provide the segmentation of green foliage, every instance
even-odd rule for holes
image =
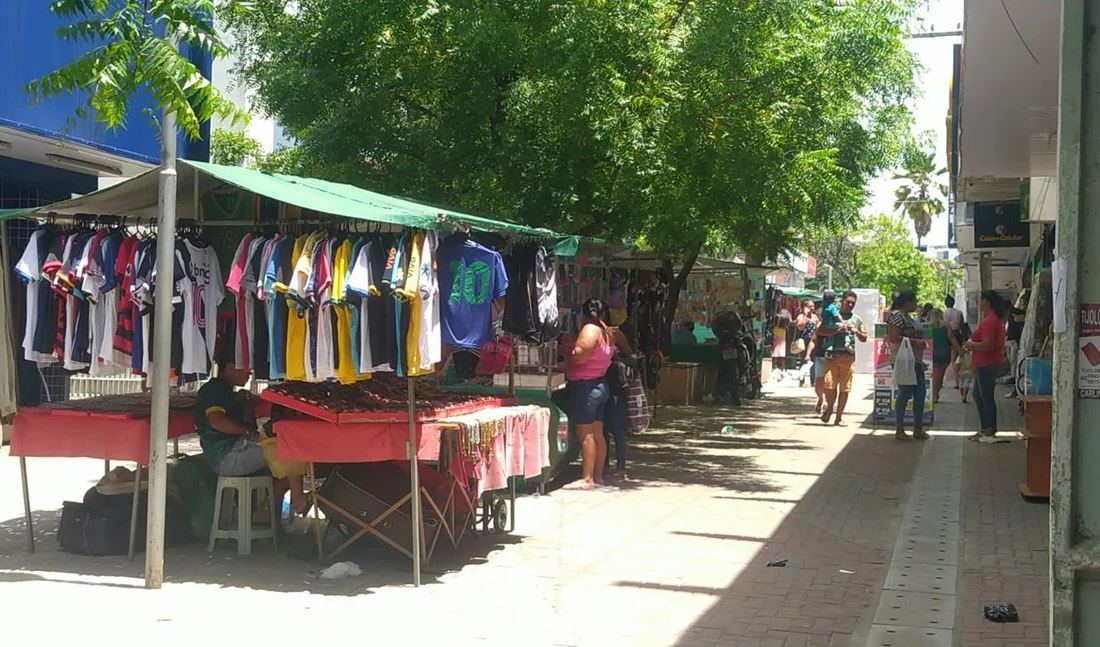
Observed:
[[[50,4],[51,12],[70,23],[58,29],[58,36],[64,40],[88,43],[92,49],[78,59],[26,85],[24,90],[36,100],[76,93],[88,98],[76,111],[75,118],[93,118],[113,129],[126,127],[126,114],[132,97],[139,92],[148,92],[163,111],[174,116],[185,134],[194,139],[200,138],[200,125],[216,115],[238,123],[248,116],[221,94],[177,48],[176,41],[208,52],[215,58],[223,57],[229,52],[214,29],[211,18],[217,9],[214,0],[56,0]],[[241,12],[243,5],[236,4],[234,9]]]
[[[937,179],[946,173],[946,168],[936,168],[934,138],[931,132],[925,132],[903,149],[902,162],[902,172],[894,175],[894,179],[904,181],[895,192],[895,211],[906,216],[912,221],[919,243],[930,231],[933,219],[945,211],[943,198],[947,193],[948,187]]]
[[[210,157],[211,161],[218,164],[256,168],[259,161],[264,155],[260,143],[246,134],[235,131],[220,129],[215,129],[211,135],[210,148]]]
[[[503,0],[476,3],[453,0],[302,0],[289,12],[284,0],[248,0],[254,11],[231,17],[246,79],[258,90],[259,102],[300,141],[294,160],[304,172],[560,230],[606,237],[639,237],[660,252],[686,260],[701,249],[743,250],[753,259],[773,258],[791,247],[801,231],[813,224],[843,226],[854,222],[866,196],[866,180],[895,164],[910,120],[904,103],[911,93],[914,63],[903,41],[917,0],[781,0],[702,3],[689,0]]]
[[[855,249],[856,271],[852,278],[854,287],[878,289],[888,301],[893,293],[909,290],[916,291],[920,303],[930,302],[942,306],[944,295],[944,280],[937,268],[937,264],[924,256],[914,245],[906,227],[895,219],[883,215],[870,218],[861,232],[861,240]]]

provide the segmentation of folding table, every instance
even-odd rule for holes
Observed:
[[[128,556],[133,559],[142,466],[148,463],[150,452],[150,419],[148,411],[136,412],[130,407],[119,407],[128,410],[110,411],[109,396],[93,399],[102,409],[94,411],[80,408],[82,400],[70,401],[63,407],[36,407],[20,409],[12,423],[11,456],[19,456],[28,536],[28,549],[33,553],[35,549],[26,462],[27,457],[77,457],[136,462],[137,466],[135,480]],[[192,407],[195,398],[187,396],[175,396],[170,405],[168,437],[178,442],[177,438],[194,432]]]

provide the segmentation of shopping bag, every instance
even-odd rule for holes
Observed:
[[[915,358],[909,338],[902,338],[899,348],[894,360],[893,371],[893,381],[895,386],[914,386],[917,384],[916,375],[916,365]]]
[[[285,478],[289,476],[304,476],[308,469],[306,464],[301,462],[280,460],[277,456],[277,440],[273,437],[262,435],[258,443],[263,450],[269,468],[274,478],[279,479]]]
[[[640,379],[635,379],[630,385],[627,390],[627,406],[628,416],[627,420],[629,428],[636,433],[644,432],[648,428],[650,421],[650,412],[645,389]]]

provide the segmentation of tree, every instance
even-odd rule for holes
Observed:
[[[944,297],[944,282],[941,274],[932,260],[927,258],[913,245],[907,227],[889,216],[876,216],[867,221],[856,251],[857,269],[853,279],[852,287],[877,289],[888,301],[893,294],[909,290],[916,292],[919,302],[942,305]]]
[[[473,3],[444,0],[399,0],[300,2],[289,12],[284,0],[249,0],[257,10],[233,22],[245,74],[261,104],[296,137],[313,174],[560,230],[604,237],[643,237],[675,267],[669,313],[695,260],[705,246],[738,249],[760,262],[790,249],[802,230],[815,224],[843,225],[854,222],[865,199],[867,179],[894,165],[910,123],[905,101],[912,91],[913,60],[904,43],[915,0],[785,0],[699,3],[692,0],[635,0],[631,2],[526,0]]]
[[[199,138],[202,123],[217,115],[235,122],[244,118],[241,110],[221,94],[178,49],[178,42],[220,58],[228,52],[211,24],[216,7],[213,0],[56,0],[49,7],[60,18],[71,22],[57,31],[61,39],[88,43],[91,49],[73,62],[27,85],[25,90],[37,100],[76,92],[87,98],[74,117],[96,119],[112,129],[125,127],[129,105],[134,95],[147,91],[161,111],[162,167],[159,180],[158,223],[162,232],[174,230],[176,185],[175,144],[177,123],[188,137]],[[171,315],[170,284],[163,283],[157,286],[154,313],[158,343],[154,351],[151,417],[146,565],[146,587],[159,589],[163,581],[164,519],[167,475],[165,450],[167,444],[169,343]],[[157,264],[170,267],[174,244],[171,236],[162,236],[157,244]]]
[[[178,49],[176,42],[209,53],[217,59],[229,53],[209,19],[217,8],[212,0],[57,0],[50,5],[52,12],[69,24],[58,29],[59,39],[90,44],[91,49],[78,59],[26,85],[25,90],[36,100],[71,94],[86,95],[86,103],[78,108],[74,117],[99,121],[111,129],[125,128],[131,99],[138,93],[147,92],[165,114],[172,115],[187,136],[198,140],[202,124],[217,116],[237,122],[247,118],[240,108],[220,93]]]
[[[260,162],[264,156],[262,148],[258,141],[241,132],[219,129],[215,129],[211,135],[210,148],[210,161],[219,164],[255,168]]]
[[[946,168],[936,169],[934,141],[930,132],[926,132],[915,142],[906,148],[903,155],[902,172],[894,175],[894,179],[904,181],[895,191],[895,210],[911,219],[920,246],[922,240],[930,231],[933,219],[944,212],[945,208],[943,198],[947,193],[948,187],[937,179],[946,173]]]

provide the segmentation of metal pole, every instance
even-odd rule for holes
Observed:
[[[19,456],[25,516],[25,521],[27,528],[27,533],[28,549],[30,553],[35,553],[35,541],[33,519],[29,497],[26,457]]]
[[[410,468],[410,483],[412,523],[413,582],[415,586],[421,586],[421,532],[422,516],[418,467],[415,378],[407,377],[409,430],[408,453]]]
[[[167,469],[166,460],[169,414],[169,371],[171,360],[172,325],[172,271],[174,256],[176,208],[177,197],[176,140],[177,133],[175,116],[165,111],[162,115],[161,143],[162,161],[159,177],[158,210],[158,232],[156,266],[161,272],[155,287],[154,320],[154,341],[152,371],[152,399],[150,423],[150,443],[146,541],[145,586],[150,589],[161,589],[164,577],[164,543]]]
[[[1080,591],[1089,586],[1082,576],[1100,563],[1095,544],[1084,541],[1096,531],[1098,522],[1095,463],[1099,448],[1088,422],[1100,414],[1098,400],[1078,400],[1077,379],[1079,356],[1078,303],[1082,302],[1100,303],[1100,279],[1094,254],[1082,254],[1082,241],[1094,240],[1100,232],[1100,221],[1094,216],[1099,205],[1094,184],[1100,149],[1095,142],[1095,130],[1086,130],[1086,124],[1096,124],[1100,114],[1100,105],[1093,90],[1100,77],[1100,63],[1095,45],[1086,49],[1085,44],[1093,40],[1100,14],[1100,0],[1062,0],[1058,140],[1058,211],[1056,256],[1065,263],[1066,331],[1054,335],[1053,372],[1054,376],[1050,516],[1050,644],[1065,647],[1098,644],[1097,624],[1085,621],[1085,605],[1076,603]]]
[[[828,266],[828,286],[830,290],[833,289],[833,270],[832,265]]]
[[[140,483],[142,471],[142,466],[139,461],[136,466],[136,472],[135,477],[129,540],[128,549],[128,557],[129,561],[133,561],[135,552],[137,521],[140,497]]]
[[[993,289],[992,270],[992,254],[988,252],[980,253],[979,262],[980,291],[984,291]]]

